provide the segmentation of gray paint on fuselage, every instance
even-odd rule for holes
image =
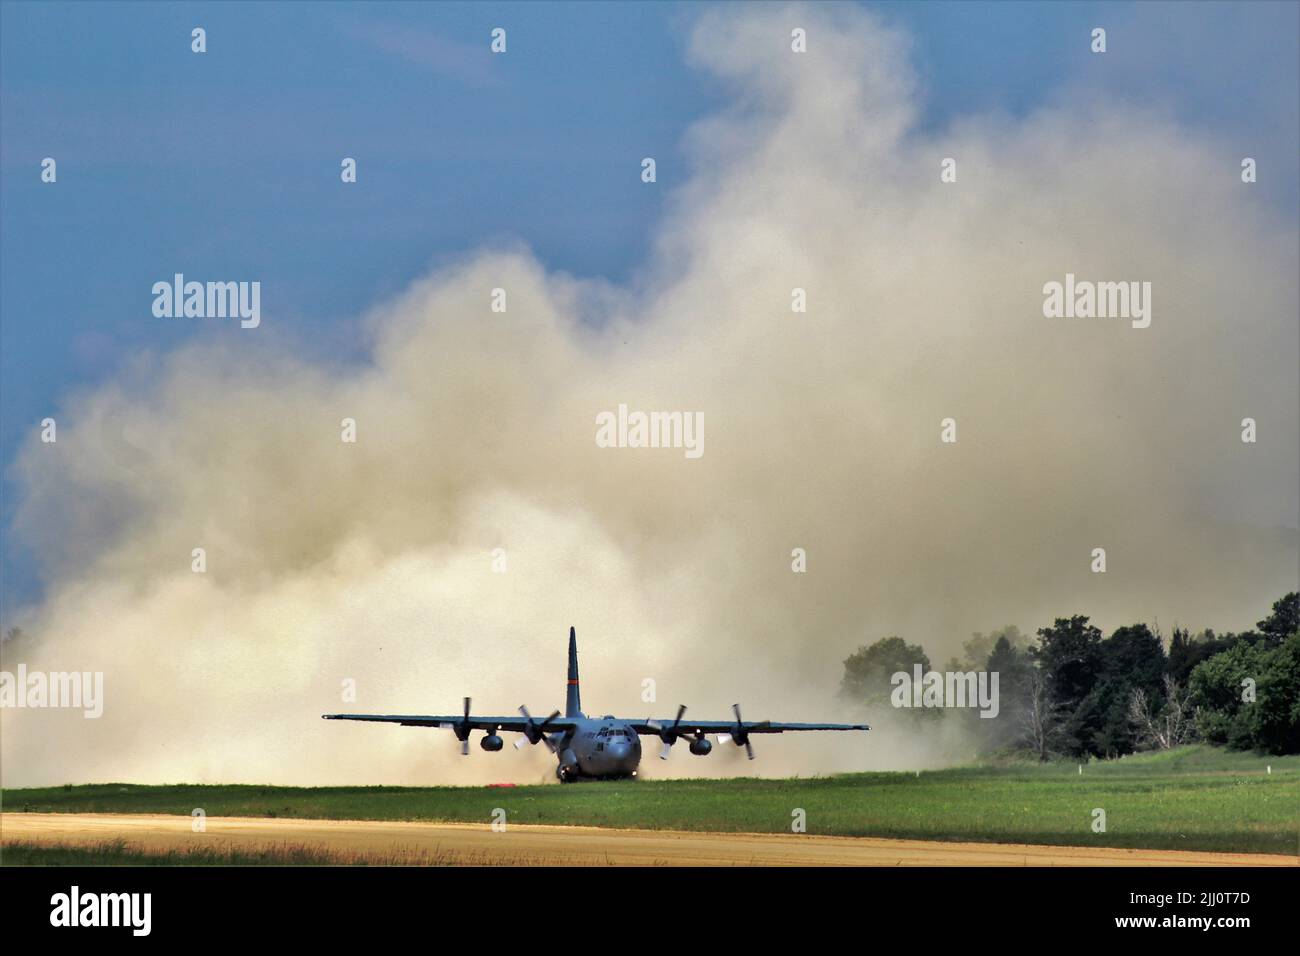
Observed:
[[[642,749],[639,735],[628,722],[612,717],[594,718],[583,716],[577,719],[577,726],[561,734],[551,735],[556,747],[561,773],[584,778],[628,777],[634,775],[639,765]]]

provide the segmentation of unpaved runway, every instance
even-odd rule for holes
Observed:
[[[806,835],[702,833],[511,824],[500,834],[481,824],[208,817],[205,832],[193,833],[190,817],[163,815],[0,813],[0,841],[83,844],[120,838],[135,846],[154,851],[198,846],[256,848],[294,846],[326,848],[344,858],[360,856],[387,863],[420,862],[537,865],[894,865],[1207,865],[1296,866],[1300,861],[1290,856],[999,844],[954,843]]]

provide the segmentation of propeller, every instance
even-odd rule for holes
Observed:
[[[749,739],[750,731],[757,728],[764,728],[771,725],[768,720],[753,724],[747,729],[742,718],[739,704],[733,704],[733,711],[736,717],[736,727],[729,735],[719,735],[720,739],[727,736],[738,746],[744,746],[749,760],[756,759],[752,744]]]
[[[535,745],[538,741],[545,743],[553,754],[556,750],[555,744],[546,735],[546,730],[556,717],[560,716],[560,710],[555,710],[539,724],[533,719],[526,706],[521,705],[519,711],[525,718],[527,722],[523,731],[524,736],[515,741],[515,749],[521,749],[526,743]]]
[[[676,718],[670,728],[665,729],[655,720],[648,721],[648,725],[657,730],[664,745],[659,755],[661,760],[667,760],[674,744],[678,738],[678,728],[686,711],[686,705],[680,705]]]
[[[455,735],[461,744],[461,753],[464,757],[469,755],[469,736],[471,728],[469,722],[471,706],[471,697],[464,697],[464,720],[453,725]]]

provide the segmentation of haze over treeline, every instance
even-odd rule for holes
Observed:
[[[538,750],[459,758],[450,733],[321,722],[321,712],[448,713],[470,694],[479,713],[545,712],[562,701],[566,628],[577,625],[588,712],[669,715],[681,701],[700,717],[725,717],[736,700],[750,719],[836,719],[850,708],[832,703],[844,657],[865,642],[898,633],[943,659],[973,633],[1014,623],[1028,632],[1078,608],[1106,631],[1136,621],[1242,631],[1297,581],[1297,231],[1239,180],[1240,147],[1151,111],[1081,93],[1025,117],[970,115],[937,132],[917,129],[921,99],[904,38],[861,9],[722,8],[702,15],[686,46],[707,82],[730,92],[731,104],[690,131],[688,170],[658,166],[665,211],[650,261],[627,287],[550,272],[522,245],[474,250],[358,319],[356,348],[367,361],[316,362],[277,333],[274,320],[168,354],[142,355],[112,383],[66,398],[55,445],[33,440],[12,468],[21,489],[15,524],[40,561],[47,596],[36,606],[8,610],[28,668],[105,672],[105,715],[93,721],[71,712],[7,711],[0,748],[5,786],[87,781],[462,782],[546,779],[551,761]],[[952,757],[943,740],[881,731],[855,740],[762,739],[753,765],[734,755],[647,761],[648,774],[785,773],[927,764]],[[1042,286],[1067,276],[1151,282],[1152,324],[1043,317]],[[706,453],[596,447],[595,416],[618,407],[703,412]],[[792,17],[809,31],[809,53],[788,52]],[[957,182],[940,183],[941,158],[957,158]],[[791,289],[807,290],[807,313],[791,314]],[[1242,418],[1258,421],[1259,441],[1241,443]],[[489,311],[494,288],[508,290],[507,312]],[[940,442],[940,420],[955,419],[957,442]],[[357,421],[356,444],[340,442],[342,419]],[[806,549],[807,572],[791,572],[792,549]],[[1107,549],[1106,574],[1090,569],[1096,547]],[[206,573],[190,570],[195,547],[206,549]],[[493,573],[493,550],[504,549],[506,573]]]
[[[987,634],[975,633],[947,663],[932,662],[923,647],[893,635],[863,646],[845,659],[840,695],[892,730],[943,739],[980,757],[1115,758],[1145,750],[1170,750],[1201,741],[1276,755],[1300,752],[1300,593],[1291,592],[1273,603],[1270,613],[1250,630],[1231,634],[1175,628],[1169,636],[1143,622],[1119,627],[1107,636],[1084,613],[1062,616],[1028,636],[1013,625]]]

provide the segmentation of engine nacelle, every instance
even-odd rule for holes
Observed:
[[[712,749],[712,744],[705,738],[692,739],[689,746],[690,752],[695,755],[701,756],[708,755]]]
[[[483,750],[490,752],[499,752],[503,746],[503,739],[497,734],[484,735],[479,744]]]

